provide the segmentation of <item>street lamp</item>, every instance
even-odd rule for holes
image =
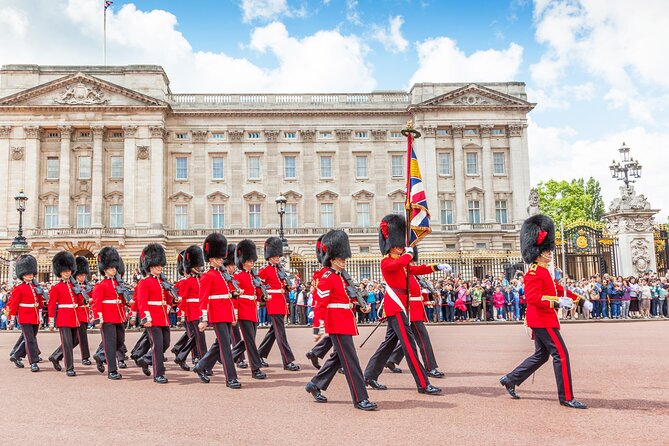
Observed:
[[[613,178],[624,182],[626,189],[629,189],[629,183],[632,183],[641,176],[641,171],[642,167],[638,161],[630,157],[630,148],[623,142],[622,147],[618,150],[621,156],[621,162],[616,162],[614,159],[609,167],[612,177]]]
[[[27,241],[23,234],[22,219],[22,215],[26,208],[26,203],[28,198],[21,189],[17,196],[14,197],[16,204],[16,208],[19,213],[19,221],[18,232],[12,243],[12,248],[17,248],[19,249],[27,247]]]
[[[281,193],[275,200],[277,208],[277,212],[280,218],[280,223],[279,236],[282,241],[284,250],[285,253],[288,243],[284,235],[284,226],[283,222],[284,218],[287,200]]]

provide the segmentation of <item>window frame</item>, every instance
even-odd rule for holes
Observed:
[[[248,227],[250,229],[258,229],[262,228],[262,207],[261,203],[248,203],[247,207]],[[256,212],[255,207],[258,207]]]
[[[175,159],[175,180],[178,181],[188,181],[189,168],[188,165],[188,157],[186,156],[176,156]],[[185,164],[184,171],[185,169],[185,176],[182,177],[178,175],[180,171],[179,164],[179,160],[184,160]]]
[[[247,180],[252,181],[260,181],[262,177],[261,158],[260,156],[254,156],[247,156]],[[256,167],[251,165],[252,161],[254,162],[257,161],[257,177],[252,177],[252,169],[256,171]]]
[[[324,228],[333,228],[335,224],[335,214],[334,203],[320,203],[320,210],[319,208],[321,227]],[[326,215],[330,216],[331,220],[331,224],[327,224],[327,222],[323,219]],[[328,206],[331,211],[324,214],[324,206]]]
[[[109,228],[123,228],[123,204],[110,204],[109,207]],[[112,213],[112,210],[116,210],[117,212]],[[115,218],[118,220],[114,221],[114,219]],[[118,211],[120,207],[120,213]]]
[[[225,181],[225,164],[226,164],[224,156],[211,156],[211,177],[212,181]],[[216,168],[215,164],[217,161],[221,162],[220,170],[221,176],[219,177],[216,176]]]
[[[211,205],[211,229],[221,229],[225,228],[225,204],[221,203],[215,203]],[[217,216],[219,220],[222,218],[222,225],[220,221],[216,222]],[[216,212],[217,208],[220,208],[221,212]]]
[[[438,175],[441,177],[449,177],[453,175],[452,157],[450,152],[439,152],[437,155],[437,163]],[[442,158],[447,159],[448,170],[445,174],[442,170]]]
[[[334,179],[333,164],[333,156],[331,155],[319,155],[319,172],[320,176],[319,178],[323,180],[330,180]],[[323,162],[326,158],[327,159],[329,163],[329,176],[327,176],[323,175],[323,171],[324,167]]]
[[[174,224],[175,230],[187,230],[189,223],[189,216],[188,214],[189,208],[187,204],[176,204],[174,207]],[[184,210],[184,212],[177,212],[180,210]]]
[[[76,228],[86,229],[91,227],[91,204],[81,204],[76,206]],[[80,223],[80,218],[87,219],[82,223],[84,224]],[[79,211],[83,208],[83,212]]]
[[[44,229],[53,229],[58,227],[59,221],[59,216],[58,205],[44,205]],[[51,224],[48,223],[51,218]],[[53,212],[49,212],[50,208]]]
[[[113,180],[118,180],[123,179],[124,163],[124,157],[115,155],[114,156],[110,156],[110,179]],[[120,175],[114,175],[114,160],[120,160]]]
[[[60,158],[56,156],[48,156],[47,158],[46,169],[46,180],[51,181],[59,180],[60,170],[59,166],[60,160]],[[49,167],[50,161],[55,161],[55,176],[50,176],[50,165]]]
[[[506,174],[506,157],[505,153],[500,151],[495,151],[497,152],[493,152],[493,175],[498,176],[505,176]],[[499,157],[497,156],[501,156],[501,163],[502,171],[497,173],[496,168],[498,165],[496,162],[496,157]]]
[[[92,178],[92,157],[89,155],[83,155],[78,157],[77,164],[78,164],[77,169],[77,178],[80,180],[91,180]],[[87,158],[88,162],[88,176],[82,176],[82,160]]]
[[[355,175],[356,179],[369,179],[369,157],[366,155],[355,155]],[[364,159],[364,166],[361,166],[364,170],[364,175],[360,175],[360,171],[361,167],[359,163],[359,161]]]
[[[454,218],[453,204],[453,200],[449,199],[443,199],[439,201],[440,221],[442,225],[450,225],[454,224],[455,219]],[[448,216],[450,212],[450,222]],[[446,206],[447,202],[450,206]]]
[[[469,151],[471,152],[465,152],[465,172],[467,176],[478,176],[480,175],[479,170],[480,172],[479,165],[479,157],[477,152],[473,152]],[[469,159],[470,155],[474,156],[475,161],[476,161],[475,165],[476,169],[475,173],[471,173],[469,170],[470,162],[469,164]]]
[[[468,215],[468,222],[471,224],[481,224],[481,201],[479,200],[468,199],[467,207]],[[473,218],[476,216],[478,218]],[[476,204],[476,206],[473,205]]]
[[[496,223],[503,224],[508,224],[509,219],[508,210],[508,200],[504,199],[495,200],[495,213]],[[503,215],[504,218],[499,218]]]
[[[295,155],[284,155],[283,158],[284,175],[284,179],[289,180],[296,180],[297,178],[297,156]],[[292,159],[292,164],[293,176],[289,176],[288,173],[289,165],[288,167],[287,161],[289,158]]]

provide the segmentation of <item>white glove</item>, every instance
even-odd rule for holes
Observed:
[[[437,267],[438,270],[450,274],[452,271],[452,267],[448,264],[438,264]]]
[[[410,254],[412,254],[413,256],[414,251],[412,247],[405,247],[405,253]]]
[[[561,297],[560,296],[559,301],[560,308],[571,309],[574,303],[573,300],[569,297]]]

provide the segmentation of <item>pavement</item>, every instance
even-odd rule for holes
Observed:
[[[383,373],[379,380],[390,388],[385,391],[369,390],[370,398],[380,406],[377,412],[361,412],[353,408],[344,375],[337,375],[327,392],[328,404],[315,404],[303,387],[316,372],[303,355],[313,344],[310,328],[289,329],[289,340],[302,371],[283,371],[277,347],[271,351],[266,381],[252,380],[249,369],[237,371],[244,388],[235,391],[225,387],[222,368],[219,364],[210,384],[201,384],[194,373],[179,370],[168,351],[167,385],[156,385],[129,361],[121,381],[111,381],[91,367],[81,366],[77,349],[75,353],[77,377],[67,378],[64,372],[56,372],[46,359],[59,343],[58,333],[40,332],[38,339],[44,360],[39,373],[16,368],[6,358],[19,332],[1,332],[0,341],[0,394],[4,403],[2,422],[4,440],[26,444],[73,444],[82,442],[107,445],[132,442],[136,444],[335,445],[352,444],[525,445],[669,445],[669,321],[566,324],[561,331],[570,352],[575,397],[591,406],[585,412],[559,406],[552,365],[548,363],[518,389],[521,400],[511,400],[497,380],[533,352],[533,344],[522,325],[506,324],[432,326],[428,327],[444,379],[431,381],[445,390],[442,396],[419,395],[408,369],[401,374]],[[358,350],[363,368],[385,334],[380,328],[363,348]],[[355,342],[357,347],[373,328],[363,325]],[[128,332],[127,345],[131,348],[139,334]],[[93,350],[99,341],[99,334],[90,334]],[[213,332],[207,331],[208,343],[213,342]],[[172,343],[182,334],[174,333]]]

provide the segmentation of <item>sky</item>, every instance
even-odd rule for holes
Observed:
[[[642,0],[630,7],[630,0],[374,0],[115,0],[107,12],[107,64],[160,64],[166,69],[173,93],[232,92],[367,92],[377,90],[408,90],[414,82],[454,82],[521,81],[527,84],[528,99],[538,105],[528,116],[532,184],[550,179],[558,180],[592,176],[600,181],[607,205],[617,194],[620,183],[611,179],[608,167],[624,141],[631,149],[631,155],[643,165],[642,177],[635,186],[660,213],[656,219],[666,222],[669,209],[666,176],[669,165],[669,37],[669,11],[664,0]],[[0,64],[102,65],[103,0],[0,0]]]

